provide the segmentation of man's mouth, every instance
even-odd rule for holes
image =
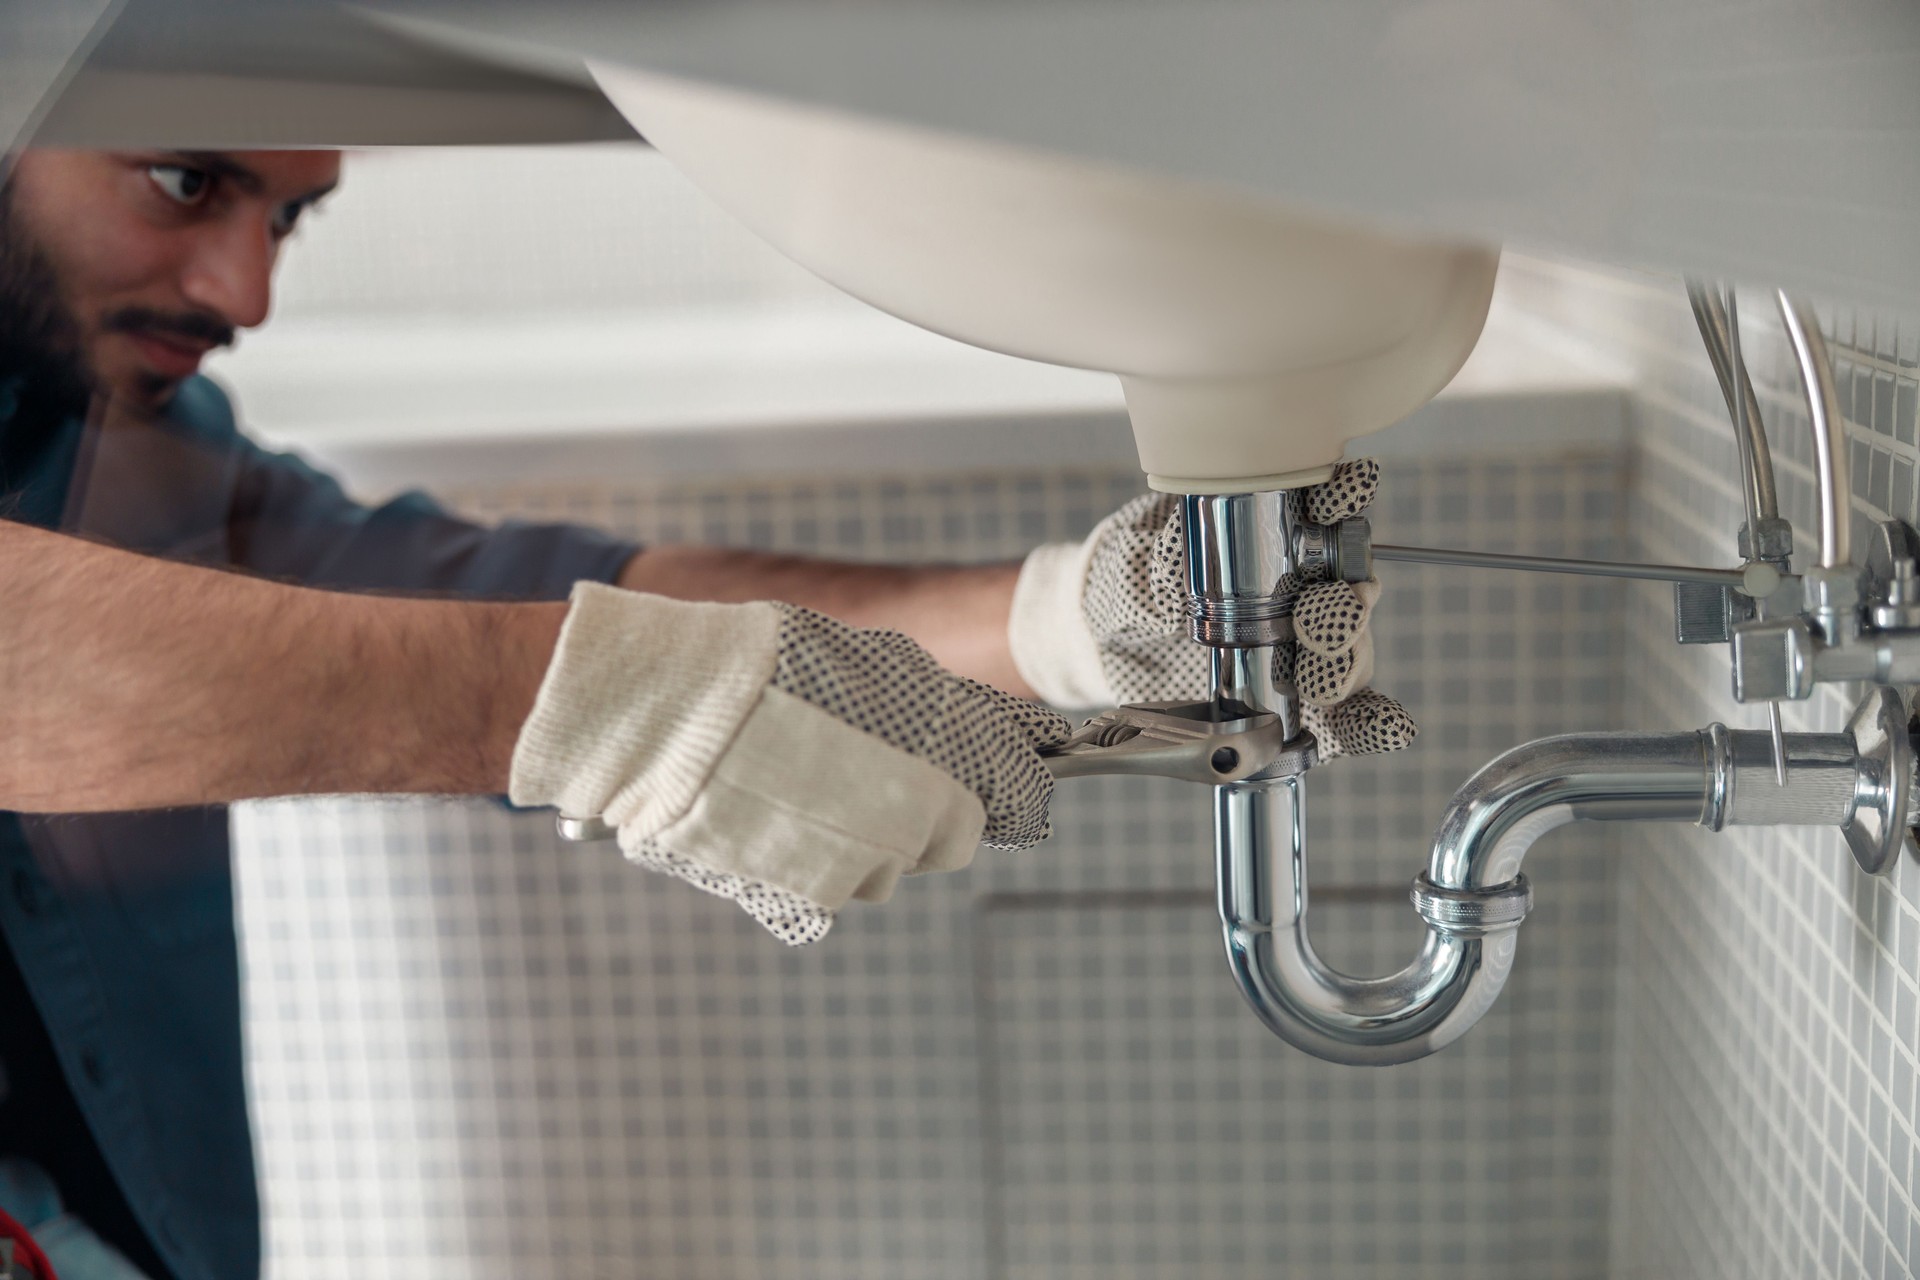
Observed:
[[[175,382],[194,375],[207,352],[234,342],[235,330],[220,317],[208,311],[167,312],[140,304],[118,309],[104,317],[102,327],[106,333],[127,336],[151,373],[164,381]]]
[[[196,341],[191,339],[159,336],[151,333],[135,333],[127,334],[154,373],[172,379],[182,379],[192,376],[197,370],[203,358],[216,344]]]

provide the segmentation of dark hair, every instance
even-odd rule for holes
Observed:
[[[56,399],[77,412],[85,409],[94,382],[86,369],[79,328],[60,296],[56,271],[44,252],[30,239],[14,209],[14,191],[11,182],[0,184],[0,378],[24,378],[36,399]]]

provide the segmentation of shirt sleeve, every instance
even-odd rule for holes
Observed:
[[[351,500],[336,480],[294,455],[271,452],[239,436],[227,533],[231,563],[238,568],[325,588],[426,592],[508,599],[564,599],[578,580],[613,582],[639,547],[634,543],[581,525],[511,521],[490,528],[453,516],[423,492],[409,491],[376,506]]]
[[[493,528],[458,518],[421,492],[408,492],[376,506],[357,502],[330,476],[295,455],[267,450],[240,433],[226,392],[204,376],[183,382],[166,414],[155,420],[92,424],[80,448],[60,527],[147,554],[215,564],[325,588],[519,599],[565,599],[576,580],[614,581],[639,548],[635,543],[580,525],[510,521]]]
[[[228,533],[234,566],[319,587],[421,591],[496,598],[564,599],[578,580],[613,582],[639,547],[634,543],[582,526],[508,521],[490,528],[452,516],[424,493],[411,490],[374,507],[350,500],[337,481],[297,457],[265,451],[249,443],[244,446]]]

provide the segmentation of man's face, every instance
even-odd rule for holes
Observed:
[[[30,150],[21,154],[0,204],[0,329],[33,348],[32,355],[74,367],[95,386],[143,410],[160,409],[208,351],[233,342],[236,330],[262,324],[270,310],[272,273],[280,247],[304,211],[338,183],[341,155],[330,151],[228,152],[101,152]]]

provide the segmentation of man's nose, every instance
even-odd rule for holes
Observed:
[[[236,328],[249,328],[263,323],[269,314],[271,302],[271,278],[279,246],[269,227],[248,217],[233,217],[205,227],[185,265],[181,286],[187,302],[214,312]]]

